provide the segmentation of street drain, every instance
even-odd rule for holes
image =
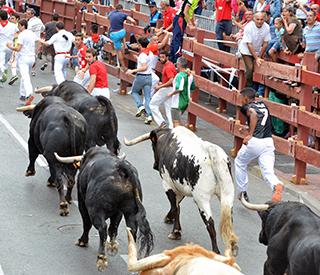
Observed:
[[[76,230],[78,231],[79,228],[83,226],[80,224],[65,224],[67,225],[63,225],[57,228],[61,233],[66,233],[64,234],[73,233],[75,229]]]

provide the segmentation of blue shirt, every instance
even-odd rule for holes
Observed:
[[[152,27],[156,27],[157,20],[162,18],[162,14],[157,10],[153,15],[151,13],[150,16],[150,26]]]
[[[110,13],[108,17],[109,17],[110,23],[110,32],[114,32],[119,31],[123,29],[124,21],[127,19],[128,15],[119,11],[115,10]]]
[[[303,38],[306,45],[305,51],[308,52],[314,52],[320,49],[320,24],[319,22],[315,22],[313,26],[311,27],[307,25],[305,27],[303,30]]]

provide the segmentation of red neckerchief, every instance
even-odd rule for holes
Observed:
[[[2,27],[4,27],[8,24],[8,20],[4,20],[6,21],[1,21],[0,23]]]
[[[92,40],[95,44],[96,43],[99,41],[100,37],[100,35],[98,34],[92,34]]]
[[[141,51],[141,53],[145,53],[146,55],[150,55],[149,54],[151,50],[148,48],[143,48]]]

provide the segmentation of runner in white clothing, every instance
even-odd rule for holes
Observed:
[[[31,81],[30,76],[30,70],[35,60],[35,44],[38,39],[35,34],[31,31],[27,29],[28,24],[25,19],[21,19],[18,24],[18,27],[20,32],[18,36],[17,46],[13,46],[12,42],[8,42],[7,45],[8,48],[17,52],[18,67],[21,75],[20,90],[20,100],[24,102],[25,105],[30,105],[34,97],[32,95],[33,90]]]
[[[73,43],[75,39],[73,35],[69,32],[64,29],[64,23],[62,22],[57,22],[56,27],[58,32],[51,37],[48,41],[40,40],[41,43],[47,45],[45,46],[53,45],[54,49],[56,53],[55,57],[54,72],[55,78],[58,85],[64,81],[65,81],[66,66],[68,62],[68,58],[70,55],[70,51]]]
[[[6,11],[2,10],[0,10],[0,81],[4,83],[7,79],[7,65],[12,53],[12,51],[5,45],[9,42],[13,41],[14,35],[15,33],[19,31],[16,25],[8,21],[8,15]]]

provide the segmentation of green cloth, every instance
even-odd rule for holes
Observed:
[[[273,130],[275,135],[279,136],[283,136],[287,133],[288,129],[288,124],[281,120],[281,119],[274,117],[271,118],[271,119]],[[269,99],[270,101],[279,103],[283,104],[287,104],[287,99],[278,97],[276,93],[272,91],[270,91],[269,94]]]
[[[175,85],[174,87],[176,91],[182,91],[177,95],[178,97],[178,106],[176,106],[182,113],[186,110],[189,104],[190,100],[190,92],[191,92],[195,89],[195,85],[192,76],[188,77],[188,74],[185,72],[180,72],[176,75],[175,80]],[[172,105],[177,105],[176,103]]]

